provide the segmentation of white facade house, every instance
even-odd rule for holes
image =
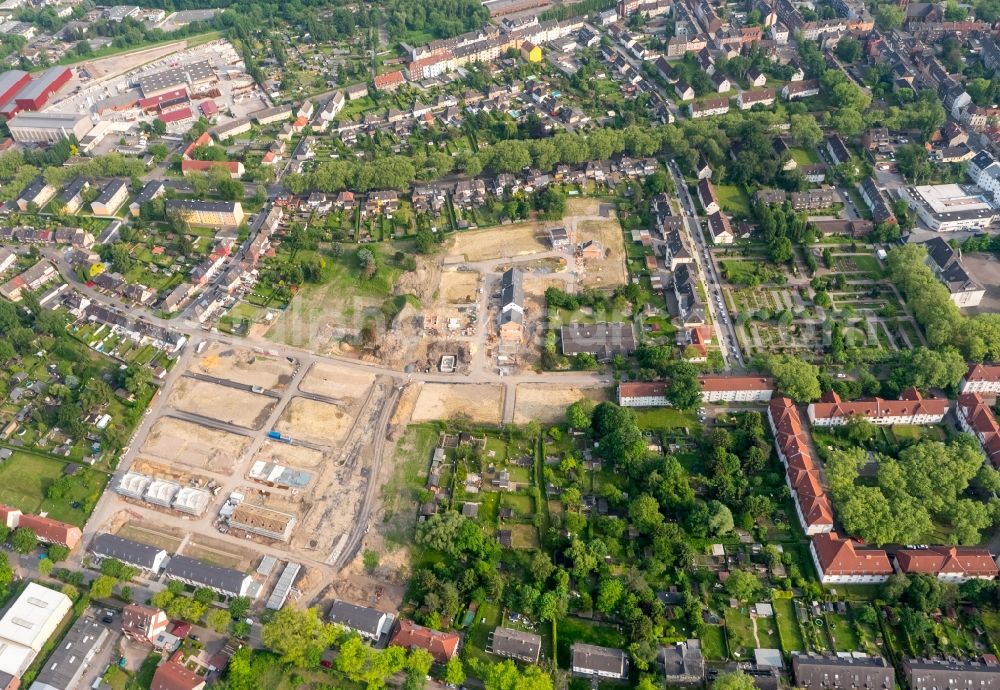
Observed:
[[[699,380],[702,391],[702,402],[762,402],[770,399],[774,391],[774,381],[768,377],[750,376],[703,376]]]
[[[962,379],[959,385],[960,392],[965,393],[993,393],[1000,394],[1000,365],[977,364],[970,367],[969,371]]]

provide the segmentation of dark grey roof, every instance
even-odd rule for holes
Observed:
[[[986,150],[982,150],[973,157],[970,162],[981,170],[996,162],[992,155]]]
[[[883,657],[832,656],[807,654],[795,652],[792,655],[792,665],[796,683],[799,687],[829,690],[836,690],[841,688],[853,690],[891,690],[895,684],[895,670]]]
[[[116,559],[124,563],[148,569],[152,568],[158,555],[164,552],[164,550],[107,533],[102,533],[95,536],[90,546],[90,551],[98,556]]]
[[[378,610],[353,604],[339,600],[333,600],[327,615],[329,621],[367,634],[374,637],[378,635],[384,618],[386,614]]]
[[[228,593],[239,594],[242,590],[246,575],[239,571],[214,565],[182,555],[173,556],[164,571],[168,576],[189,581],[217,589]]]
[[[921,243],[927,250],[929,258],[941,269],[943,269],[956,258],[956,253],[952,247],[943,239],[939,237],[935,237],[927,241]]]
[[[47,183],[43,177],[38,176],[26,187],[24,189],[19,196],[19,198],[31,202],[47,185]]]
[[[235,211],[235,206],[237,202],[221,201],[211,201],[184,199],[169,199],[166,203],[166,210],[177,209],[188,209],[204,211],[223,212],[227,212],[231,213]]]
[[[92,655],[109,638],[109,630],[92,618],[84,616],[78,619],[67,632],[56,649],[50,655],[31,687],[46,690],[75,690],[80,687],[81,676],[87,667],[88,655]]]
[[[146,182],[138,196],[135,198],[134,203],[141,205],[142,204],[151,201],[164,190],[164,185],[163,181],[157,180],[151,180]]]
[[[520,270],[516,268],[511,268],[503,273],[501,281],[501,307],[506,307],[512,305],[522,308],[525,302],[524,296],[522,275]]]
[[[574,643],[571,648],[572,658],[572,665],[574,669],[581,669],[593,672],[600,672],[619,675],[624,674],[626,655],[622,650],[581,643]]]
[[[634,331],[631,324],[599,322],[595,324],[585,324],[575,323],[562,326],[560,330],[563,354],[570,356],[582,353],[589,353],[595,355],[600,359],[609,359],[616,354],[629,354],[635,350],[636,344]]]
[[[82,192],[87,183],[83,178],[77,177],[66,186],[62,191],[59,197],[59,200],[65,203],[70,201]]]
[[[108,204],[112,199],[122,188],[127,186],[127,182],[122,179],[113,179],[104,186],[100,194],[95,201],[99,204]]]
[[[492,645],[493,653],[498,655],[536,662],[539,657],[541,646],[541,640],[540,635],[498,626],[494,631]]]

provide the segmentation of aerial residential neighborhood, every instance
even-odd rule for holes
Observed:
[[[417,0],[99,4],[85,0],[6,0],[0,7],[0,689],[203,690],[366,688],[822,690],[960,690],[1000,688],[1000,4],[993,0],[908,3],[891,0]]]

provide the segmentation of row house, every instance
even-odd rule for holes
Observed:
[[[1000,466],[1000,427],[991,409],[978,392],[966,392],[959,396],[956,408],[956,415],[961,429],[975,436],[980,443],[987,458],[995,467]]]
[[[365,201],[361,207],[361,218],[363,219],[378,215],[391,216],[399,209],[399,198],[397,192],[390,190],[376,190],[368,192]]]
[[[682,324],[686,327],[695,327],[705,324],[705,306],[697,286],[697,268],[695,263],[680,263],[673,272],[673,290],[678,303]]]
[[[446,196],[444,191],[439,187],[435,185],[423,185],[414,187],[411,196],[414,211],[418,213],[431,213],[437,215],[441,214],[444,210],[446,202]]]
[[[773,379],[769,377],[755,376],[740,376],[706,375],[699,378],[703,402],[765,402],[771,399],[775,388]]]
[[[743,91],[737,96],[737,101],[738,107],[742,110],[748,110],[758,105],[765,106],[770,106],[774,104],[775,100],[775,90],[772,88],[764,88],[762,89]]]
[[[828,209],[841,200],[835,189],[831,188],[819,189],[808,190],[801,192],[791,192],[789,196],[793,209],[797,211]]]
[[[886,582],[893,571],[887,554],[884,550],[863,548],[853,540],[841,536],[833,532],[814,534],[810,544],[810,552],[822,584],[876,584]]]
[[[911,387],[902,392],[899,400],[885,400],[877,397],[844,402],[836,392],[829,391],[823,395],[820,402],[810,404],[807,409],[810,422],[813,426],[840,426],[845,424],[853,417],[860,417],[874,424],[883,425],[917,425],[936,424],[942,421],[950,406],[950,401],[943,398],[924,398],[917,389]]]
[[[819,94],[820,90],[820,83],[818,79],[805,80],[790,82],[783,87],[781,93],[782,97],[786,100],[795,100],[815,96]]]
[[[961,380],[959,386],[960,393],[977,393],[1000,394],[1000,365],[992,364],[975,364],[970,366],[969,370]]]
[[[727,97],[719,97],[715,98],[709,98],[696,102],[690,103],[691,118],[698,118],[726,114],[730,108],[730,99]]]
[[[487,194],[485,181],[477,179],[459,181],[455,185],[453,192],[453,201],[465,209],[477,208],[485,203]]]
[[[666,384],[662,382],[626,382],[618,385],[617,400],[619,406],[634,408],[667,406],[669,403],[666,397]]]
[[[860,195],[872,214],[873,221],[876,223],[896,223],[896,218],[887,201],[884,194],[872,177],[868,177],[858,185],[858,190]]]
[[[710,215],[719,212],[721,209],[719,201],[713,186],[708,179],[701,179],[697,185],[697,192],[699,201],[705,213]]]
[[[786,482],[791,493],[799,521],[807,535],[831,532],[833,528],[833,511],[832,504],[820,481],[820,471],[812,455],[807,433],[803,426],[800,414],[793,401],[787,397],[773,398],[769,403],[767,414],[774,438],[776,451],[786,469]]]
[[[961,583],[974,579],[993,580],[1000,574],[995,559],[987,549],[972,547],[940,546],[931,546],[920,549],[899,549],[894,556],[896,572],[909,575],[924,574],[933,576],[944,582]]]

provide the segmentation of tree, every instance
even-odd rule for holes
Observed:
[[[218,184],[217,189],[219,196],[223,199],[231,201],[237,201],[242,200],[245,194],[245,187],[240,181],[231,178],[222,180]]]
[[[247,597],[235,597],[229,601],[229,612],[233,619],[241,619],[245,617],[249,611],[252,601]]]
[[[799,146],[803,148],[815,148],[823,139],[823,132],[813,115],[809,114],[793,114],[790,118],[790,126],[789,133],[794,142]]]
[[[675,362],[670,369],[670,379],[666,387],[665,396],[672,405],[680,409],[690,409],[700,404],[702,400],[702,393],[699,378],[699,369],[694,365],[687,362]]]
[[[712,682],[711,690],[755,690],[756,687],[751,677],[742,671],[722,673]]]
[[[838,42],[836,46],[836,54],[842,61],[850,63],[856,62],[861,57],[862,49],[860,42],[856,39],[850,36],[844,36]]]
[[[918,184],[929,181],[933,173],[928,153],[920,144],[910,143],[898,147],[896,151],[896,160],[898,169],[910,183]]]
[[[465,681],[465,674],[462,662],[459,657],[454,656],[446,663],[443,679],[446,684],[457,687],[462,685]]]
[[[821,391],[819,380],[819,368],[797,357],[782,354],[772,356],[767,359],[767,367],[774,377],[777,388],[797,402],[803,403],[812,401],[820,397]]]
[[[39,573],[45,576],[50,575],[54,567],[54,563],[48,558],[44,558],[38,562],[38,569]]]
[[[749,571],[736,569],[732,571],[725,584],[725,590],[732,597],[744,602],[754,599],[762,587],[761,582],[755,574]]]
[[[458,538],[467,519],[456,511],[444,511],[436,514],[418,525],[415,540],[417,544],[429,548],[448,554],[454,554],[458,552]]]
[[[570,427],[583,431],[589,430],[591,424],[591,417],[594,407],[594,402],[586,397],[569,405],[566,411],[567,422]]]
[[[887,30],[895,29],[901,26],[904,16],[903,8],[895,5],[883,4],[880,5],[876,14],[876,24],[880,29]]]
[[[495,664],[488,669],[483,684],[484,690],[552,690],[552,679],[538,667],[530,664],[521,672],[512,660],[506,660],[498,664]]]
[[[37,547],[38,543],[37,535],[32,529],[24,527],[19,527],[13,533],[11,540],[11,545],[16,552],[23,554],[29,553]]]
[[[115,578],[105,575],[97,577],[91,584],[90,589],[90,595],[92,599],[106,599],[110,597],[117,582]]]
[[[212,608],[206,615],[205,620],[206,625],[220,634],[227,631],[232,620],[230,615],[226,610]]]
[[[709,502],[709,514],[708,529],[710,534],[714,536],[721,536],[730,533],[735,527],[732,513],[727,506],[718,501],[714,500]]]
[[[261,632],[261,641],[265,646],[279,654],[283,663],[309,668],[317,666],[324,650],[330,646],[337,637],[337,631],[332,625],[324,624],[316,608],[301,610],[290,607],[285,607],[277,612],[268,624],[263,625]]]

